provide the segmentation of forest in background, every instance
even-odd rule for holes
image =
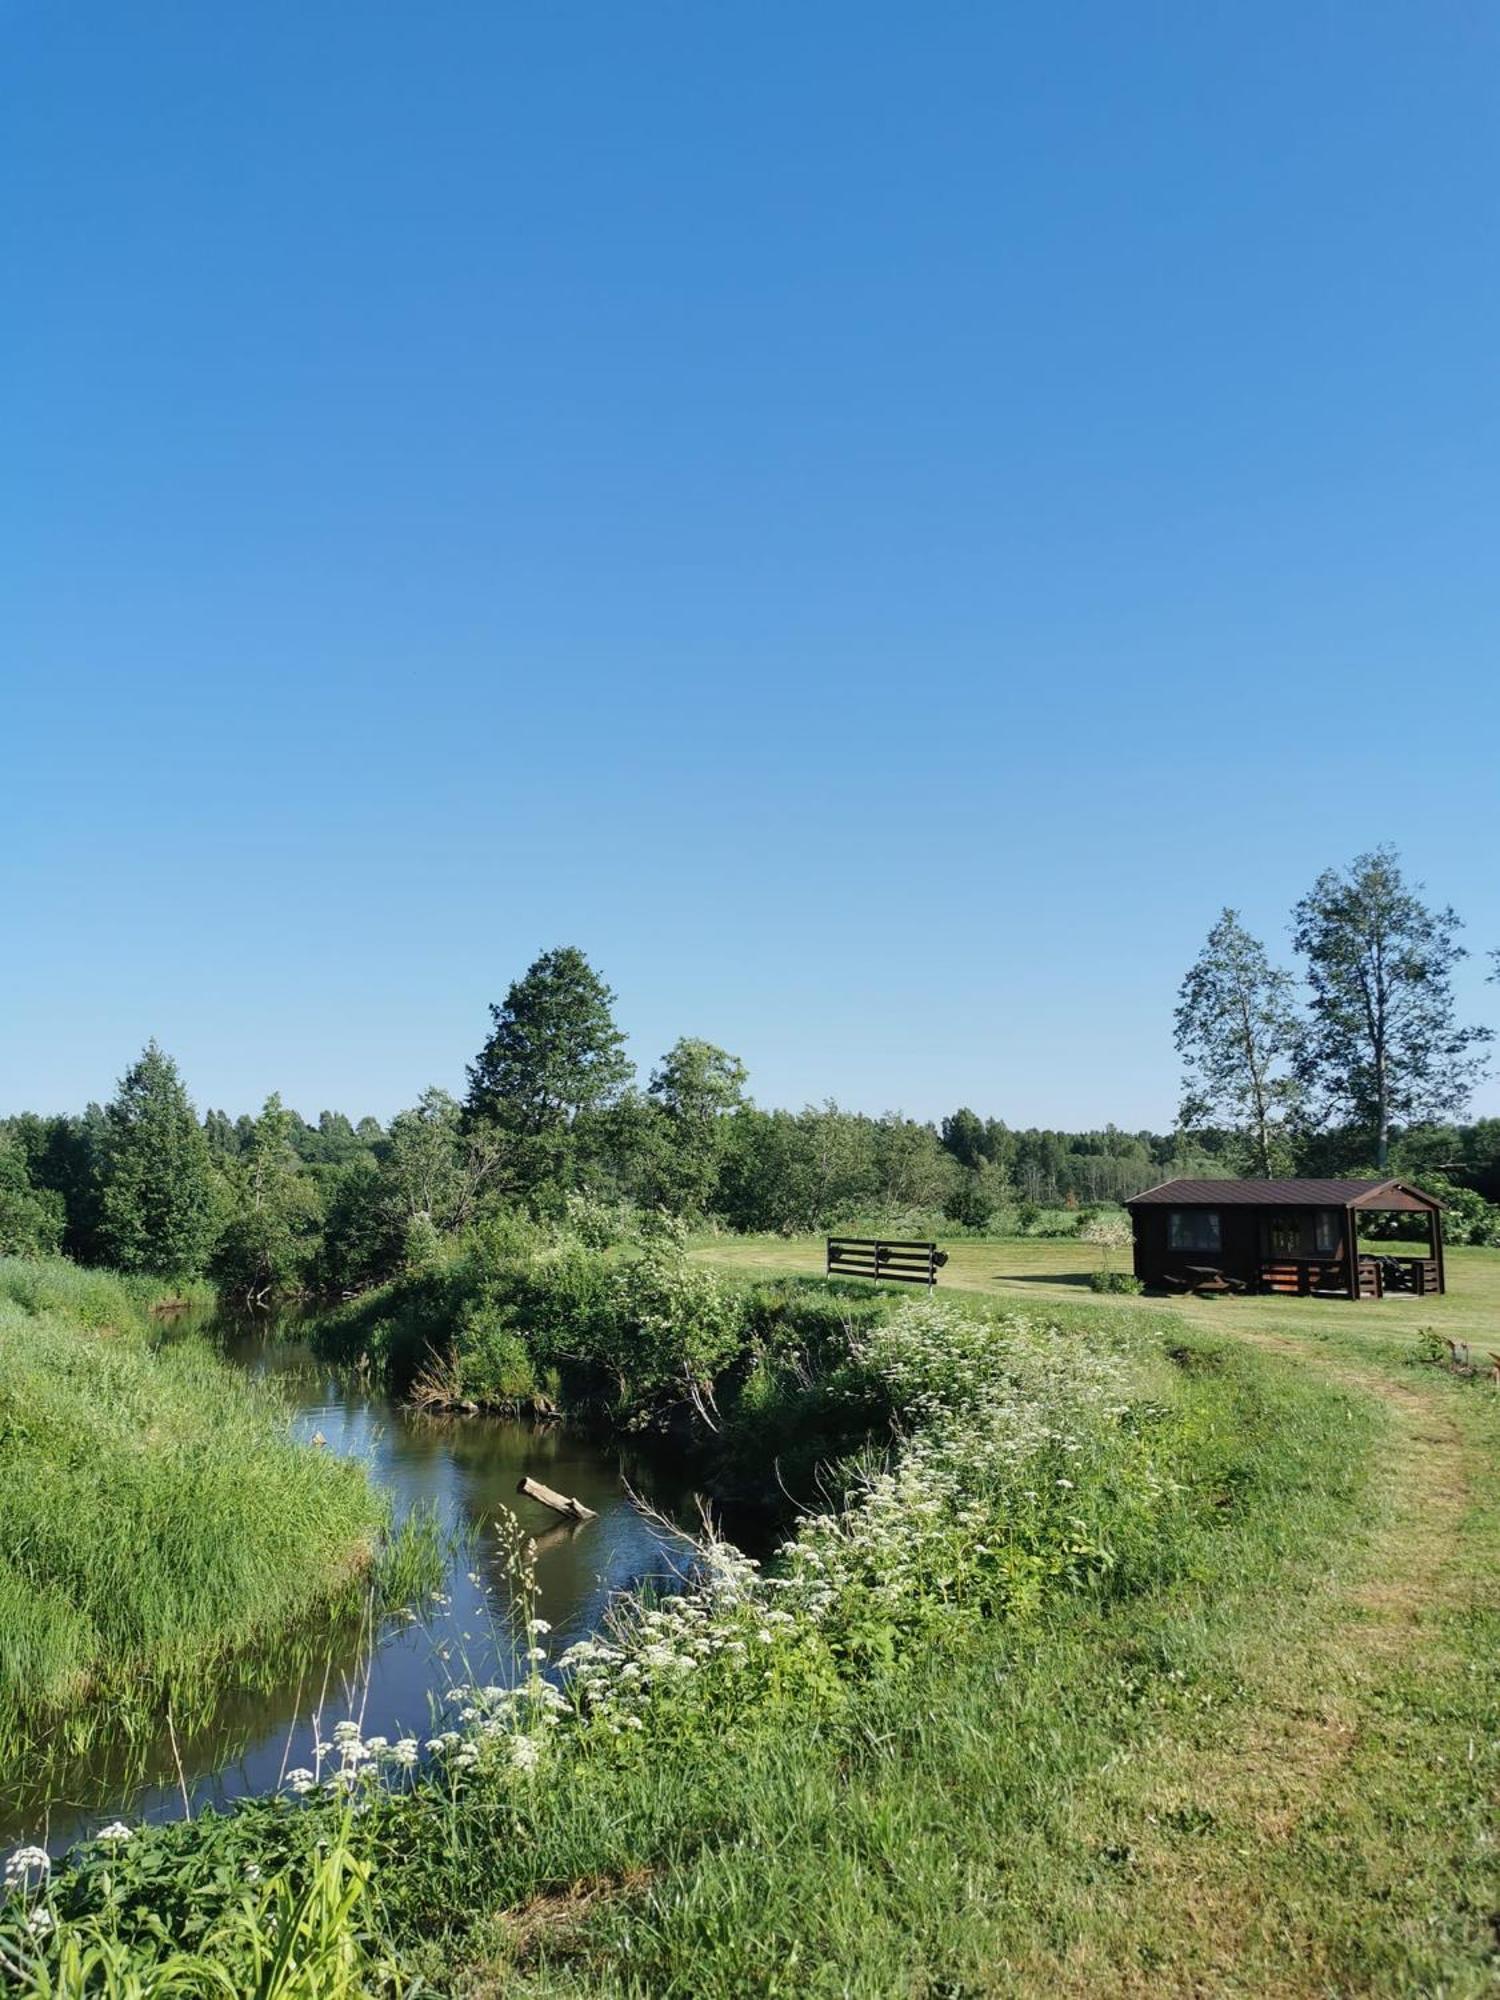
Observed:
[[[112,1102],[75,1116],[23,1112],[0,1120],[0,1254],[64,1253],[82,1263],[213,1279],[238,1296],[351,1293],[422,1265],[488,1214],[517,1213],[605,1241],[628,1231],[633,1217],[664,1215],[689,1226],[789,1235],[860,1224],[894,1233],[1067,1231],[1090,1212],[1175,1175],[1406,1173],[1447,1200],[1453,1240],[1500,1241],[1500,1119],[1462,1120],[1492,1031],[1457,1021],[1452,986],[1459,920],[1404,880],[1395,851],[1383,847],[1321,877],[1293,913],[1292,933],[1305,962],[1301,984],[1225,909],[1181,985],[1175,1026],[1185,1088],[1173,1131],[1017,1129],[965,1106],[935,1123],[849,1111],[832,1102],[793,1111],[756,1106],[743,1062],[705,1039],[681,1037],[641,1084],[615,1017],[615,994],[581,951],[567,946],[540,955],[495,1007],[462,1099],[434,1086],[387,1124],[326,1109],[311,1123],[272,1095],[257,1114],[197,1113],[173,1059],[152,1042],[127,1071]]]

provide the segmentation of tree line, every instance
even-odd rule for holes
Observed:
[[[1406,1172],[1427,1177],[1500,1170],[1500,1119],[1455,1126],[1482,1065],[1489,1030],[1457,1021],[1451,977],[1462,952],[1453,911],[1428,908],[1388,848],[1321,876],[1293,914],[1293,939],[1305,962],[1302,985],[1225,909],[1182,985],[1175,1027],[1186,1070],[1180,1124],[1171,1132],[1017,1130],[962,1106],[937,1123],[851,1112],[831,1102],[794,1111],[756,1106],[743,1061],[705,1039],[681,1037],[640,1084],[614,1015],[616,995],[578,948],[544,952],[495,1004],[461,1098],[434,1086],[387,1124],[326,1110],[311,1124],[272,1095],[257,1115],[197,1114],[175,1064],[153,1041],[126,1072],[112,1101],[75,1117],[24,1113],[0,1121],[0,1254],[61,1249],[80,1261],[183,1275],[208,1274],[240,1296],[355,1290],[424,1261],[491,1210],[520,1210],[598,1235],[641,1211],[748,1232],[799,1233],[864,1222],[893,1232],[1038,1228],[1046,1210],[1116,1203],[1174,1174]]]
[[[231,1291],[254,1298],[299,1289],[349,1291],[413,1265],[494,1208],[516,1208],[600,1230],[611,1212],[650,1211],[742,1231],[810,1231],[863,1219],[906,1227],[1034,1225],[1044,1208],[1119,1200],[1189,1159],[1172,1134],[1014,1130],[963,1107],[938,1124],[851,1112],[831,1102],[796,1112],[755,1106],[743,1062],[705,1039],[681,1037],[639,1086],[614,1015],[615,996],[582,952],[568,946],[542,954],[495,1007],[461,1099],[434,1087],[387,1124],[326,1110],[311,1124],[272,1095],[257,1116],[197,1115],[175,1062],[153,1042],[131,1066],[108,1106],[91,1105],[81,1117],[23,1113],[0,1122],[0,1252],[63,1250],[80,1261],[186,1275],[208,1272]]]

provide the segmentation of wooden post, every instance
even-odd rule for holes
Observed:
[[[575,1521],[587,1521],[598,1517],[596,1513],[578,1500],[562,1494],[524,1475],[516,1488],[518,1493],[530,1498]]]
[[[1440,1207],[1434,1207],[1429,1214],[1430,1233],[1434,1259],[1437,1267],[1437,1291],[1442,1294],[1446,1289],[1443,1240],[1442,1212]]]

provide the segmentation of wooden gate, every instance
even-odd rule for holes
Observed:
[[[828,1237],[826,1254],[826,1275],[883,1279],[936,1286],[938,1271],[948,1258],[933,1242]]]

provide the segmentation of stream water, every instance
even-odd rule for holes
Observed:
[[[599,1627],[614,1594],[652,1579],[670,1587],[680,1576],[683,1548],[632,1505],[631,1492],[670,1513],[688,1497],[659,1458],[637,1457],[559,1424],[542,1427],[496,1418],[433,1418],[414,1414],[328,1370],[290,1326],[262,1325],[226,1335],[223,1350],[237,1366],[278,1379],[303,1438],[320,1432],[329,1450],[361,1459],[391,1499],[396,1523],[422,1504],[434,1510],[451,1553],[440,1592],[428,1602],[390,1612],[373,1629],[354,1623],[297,1635],[281,1670],[263,1662],[220,1700],[202,1728],[144,1746],[105,1746],[30,1783],[1,1768],[0,1845],[41,1838],[55,1854],[111,1819],[163,1819],[209,1804],[275,1789],[285,1771],[314,1763],[313,1745],[343,1716],[361,1716],[366,1734],[426,1737],[451,1687],[462,1682],[507,1683],[515,1676],[516,1628],[513,1583],[498,1523],[509,1510],[536,1539],[537,1612],[551,1624],[553,1655]],[[585,1502],[598,1518],[573,1525],[516,1492],[524,1474]]]

